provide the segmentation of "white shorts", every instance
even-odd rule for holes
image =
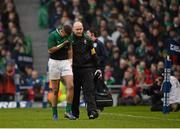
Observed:
[[[67,59],[68,60],[59,60],[49,59],[48,64],[49,76],[49,80],[56,80],[61,79],[62,76],[71,75],[73,75],[71,61]]]

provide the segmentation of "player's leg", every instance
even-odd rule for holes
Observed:
[[[67,105],[66,112],[71,112],[72,111],[71,107],[73,98],[74,91],[73,82],[73,76],[71,75],[66,75],[68,76],[63,76],[63,79],[67,88],[66,87],[67,91],[67,96],[66,101],[67,99]]]
[[[56,120],[58,119],[58,113],[57,108],[58,98],[59,86],[59,82],[61,81],[57,80],[51,80],[52,88],[52,92],[51,90],[52,94],[52,98],[51,103],[52,105],[53,119]]]
[[[65,118],[67,118],[71,120],[77,119],[72,115],[72,104],[74,92],[73,81],[73,76],[71,75],[65,75],[67,76],[63,76],[63,79],[65,84],[67,88],[66,87],[67,91],[67,98],[66,99],[67,103],[66,107]]]
[[[66,60],[62,61],[62,77],[65,84],[67,88],[67,96],[66,101],[67,99],[67,104],[66,108],[65,117],[69,119],[74,120],[75,118],[72,114],[72,104],[74,92],[73,79],[73,74],[71,64],[69,61],[70,60]]]
[[[59,62],[56,60],[49,59],[48,63],[49,73],[49,79],[51,84],[52,94],[52,98],[51,102],[52,106],[53,119],[56,120],[58,120],[58,113],[57,109],[58,97],[59,87],[60,77]]]

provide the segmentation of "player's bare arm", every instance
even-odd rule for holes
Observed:
[[[70,42],[68,41],[64,41],[63,43],[53,47],[49,49],[48,48],[48,53],[51,54],[57,51],[62,48]]]

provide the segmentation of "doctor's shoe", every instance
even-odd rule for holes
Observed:
[[[98,118],[99,115],[97,111],[91,111],[88,113],[89,119],[94,119]]]

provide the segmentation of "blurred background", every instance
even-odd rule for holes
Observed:
[[[71,24],[75,21],[79,20],[83,22],[85,30],[95,28],[97,37],[103,44],[107,51],[107,56],[105,61],[104,72],[104,80],[113,96],[114,106],[125,105],[149,105],[152,103],[150,98],[151,97],[143,93],[143,90],[154,85],[155,81],[158,77],[160,69],[164,68],[164,61],[168,53],[168,40],[173,40],[180,41],[180,9],[179,0],[0,0],[0,108],[8,106],[10,102],[14,102],[14,107],[43,107],[47,107],[51,95],[48,93],[50,84],[47,78],[47,63],[48,59],[47,42],[48,33],[55,29],[59,24]],[[178,55],[174,55],[170,57],[173,63],[172,68],[172,74],[180,81],[180,68]],[[59,102],[64,102],[66,97],[65,88],[62,83],[59,95]],[[15,103],[19,101],[19,105]]]

